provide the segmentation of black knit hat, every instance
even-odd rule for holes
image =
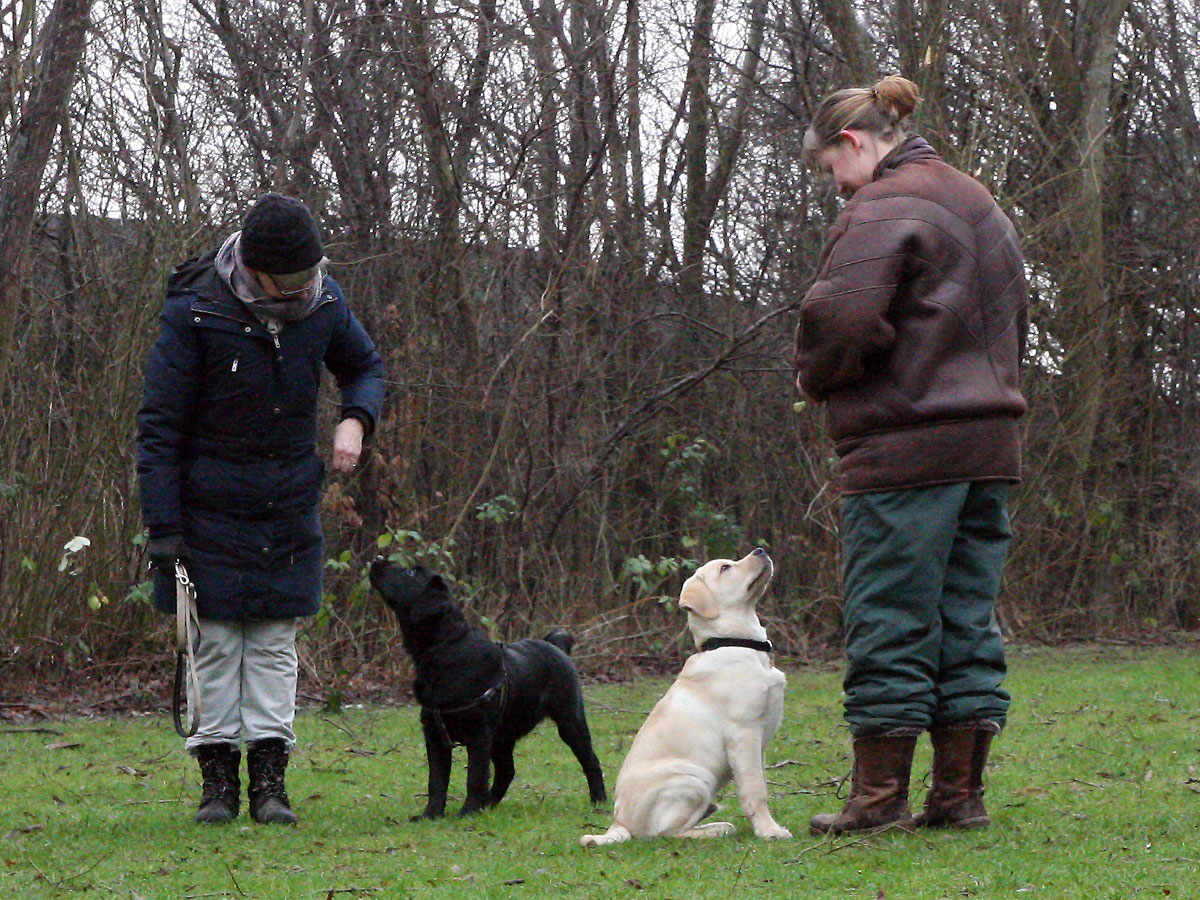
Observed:
[[[240,248],[244,264],[251,269],[273,275],[301,272],[317,265],[325,257],[319,230],[312,214],[302,202],[276,193],[265,193],[259,197],[245,218],[240,239]]]

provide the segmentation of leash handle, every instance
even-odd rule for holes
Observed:
[[[201,711],[200,687],[195,664],[195,651],[200,639],[200,630],[196,600],[196,590],[182,561],[176,560],[175,569],[176,591],[176,665],[173,690],[172,713],[175,730],[182,737],[188,738],[196,734],[199,728]],[[188,727],[184,727],[182,713],[185,680],[191,684],[191,702],[187,703],[189,715]]]

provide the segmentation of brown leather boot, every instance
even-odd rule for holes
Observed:
[[[912,819],[908,804],[908,788],[913,754],[920,729],[904,729],[883,734],[856,738],[854,742],[854,760],[851,790],[840,813],[815,815],[810,822],[810,831],[815,834],[853,832],[879,829],[894,825],[902,827],[912,826]]]
[[[982,800],[984,790],[983,777],[993,736],[1001,731],[999,724],[991,720],[971,720],[932,727],[930,734],[934,752],[931,787],[926,797],[924,809],[913,821],[917,827],[948,827],[966,829],[988,827],[991,823]]]
[[[285,787],[285,774],[289,755],[286,742],[279,738],[266,738],[248,744],[247,761],[249,781],[248,794],[251,814],[254,820],[262,824],[276,824],[295,825],[299,818],[291,808]]]
[[[239,772],[241,752],[230,743],[211,743],[197,746],[196,755],[203,779],[201,804],[195,816],[195,822],[203,824],[223,824],[233,821],[238,815],[240,804],[240,787]]]

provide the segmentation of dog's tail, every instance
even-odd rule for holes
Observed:
[[[556,646],[569,656],[575,641],[573,637],[565,628],[558,627],[550,631],[543,639],[543,640]]]
[[[614,823],[606,833],[599,835],[585,835],[580,838],[580,845],[586,848],[615,844],[629,841],[632,835],[625,826]]]

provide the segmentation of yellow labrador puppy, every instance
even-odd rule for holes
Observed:
[[[754,609],[771,579],[774,565],[761,547],[738,561],[718,559],[705,563],[685,582],[679,600],[699,652],[689,657],[676,681],[654,708],[636,736],[617,777],[614,823],[605,834],[583,836],[580,843],[587,848],[662,835],[691,838],[730,835],[735,827],[729,822],[699,823],[715,810],[714,796],[731,778],[737,785],[740,803],[759,838],[790,839],[791,833],[776,822],[769,811],[763,749],[781,722],[785,676],[772,665],[769,642]]]

